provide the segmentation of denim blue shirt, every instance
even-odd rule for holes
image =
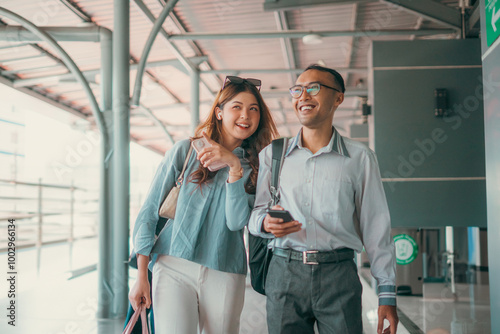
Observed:
[[[200,191],[199,185],[188,181],[191,173],[197,170],[199,162],[193,149],[184,177],[184,182],[181,187],[177,204],[175,219],[168,221],[155,242],[155,233],[156,225],[159,219],[159,209],[164,199],[175,183],[182,169],[190,144],[190,140],[184,140],[175,144],[173,148],[167,152],[160,164],[151,185],[145,201],[138,215],[133,232],[134,247],[137,253],[147,256],[151,254],[165,254],[185,259],[219,271],[241,274],[246,274],[247,266],[246,254],[243,238],[243,230],[247,223],[253,206],[254,196],[246,193],[244,187],[251,171],[248,161],[244,158],[245,151],[240,147],[236,148],[233,152],[240,160],[245,173],[241,179],[233,183],[227,183],[229,167],[219,170],[214,178],[207,183],[203,184]]]

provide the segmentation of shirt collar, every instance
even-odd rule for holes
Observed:
[[[345,157],[350,157],[343,138],[333,126],[333,133],[329,143],[328,143],[324,152],[329,152],[333,151]],[[299,132],[296,136],[291,139],[291,142],[285,155],[287,156],[296,148],[302,148],[302,127]]]
[[[238,147],[237,147],[231,152],[239,158],[244,158],[245,156],[245,150],[240,146]]]

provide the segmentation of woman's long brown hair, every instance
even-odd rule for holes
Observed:
[[[222,143],[222,120],[218,120],[216,116],[217,108],[223,109],[224,105],[241,92],[248,92],[255,96],[258,103],[260,114],[259,124],[255,132],[248,138],[244,140],[241,146],[245,151],[245,158],[247,159],[252,170],[245,188],[247,193],[254,194],[256,189],[259,163],[258,154],[265,147],[270,144],[272,140],[278,136],[278,132],[270,111],[256,87],[246,82],[238,84],[228,83],[217,95],[206,120],[197,127],[194,138],[198,138],[202,136],[202,132],[205,132],[209,138],[218,143]],[[211,172],[200,164],[199,168],[191,174],[191,181],[200,185],[214,178],[217,172]]]

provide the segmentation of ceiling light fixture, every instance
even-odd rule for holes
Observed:
[[[302,40],[305,45],[317,45],[323,43],[322,38],[320,35],[316,34],[309,34],[302,37]]]

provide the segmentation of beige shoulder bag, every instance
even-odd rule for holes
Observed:
[[[163,202],[159,210],[159,216],[165,218],[174,219],[175,215],[176,207],[181,185],[182,185],[184,178],[184,174],[191,155],[192,149],[191,144],[184,163],[183,168],[176,182],[176,186],[171,189],[168,195]]]

